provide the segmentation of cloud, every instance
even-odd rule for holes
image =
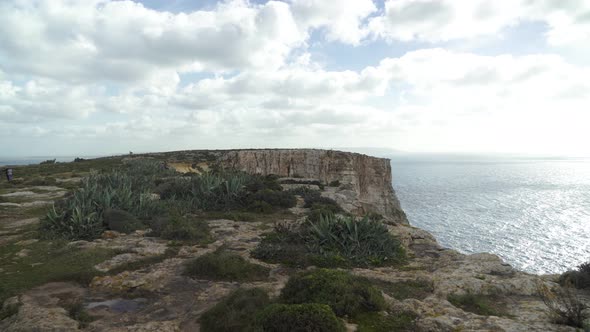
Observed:
[[[304,30],[321,28],[325,28],[325,38],[331,41],[337,41],[348,44],[357,45],[368,35],[369,31],[363,21],[370,15],[378,10],[372,0],[357,0],[353,1],[343,0],[333,0],[329,1],[317,0],[291,0],[291,9],[295,18]]]
[[[306,36],[298,29],[287,3],[271,1],[263,5],[252,5],[245,1],[234,1],[219,4],[214,10],[175,14],[148,9],[139,3],[128,1],[99,1],[38,0],[34,1],[5,1],[0,4],[0,19],[3,27],[0,31],[0,57],[4,72],[44,76],[67,81],[92,81],[96,80],[133,81],[144,79],[156,71],[168,68],[175,69],[216,71],[255,68],[275,68],[281,66],[292,49],[302,44]]]
[[[474,0],[385,0],[383,13],[370,19],[369,26],[373,38],[381,38],[392,41],[420,41],[432,43],[469,39],[484,36],[493,36],[502,33],[505,28],[515,26],[524,22],[542,22],[547,26],[546,39],[549,45],[556,46],[570,45],[590,42],[590,2],[582,0],[566,0],[562,1],[542,0],[538,1],[528,0],[500,1]]]
[[[433,43],[458,39],[472,38],[476,36],[493,34],[498,32],[503,28],[517,23],[522,13],[520,1],[498,1],[470,0],[466,1],[448,0],[385,0],[383,15],[373,18],[369,25],[376,36],[390,40],[399,40],[404,41],[419,40]]]
[[[392,84],[401,86],[398,110],[401,121],[409,120],[408,126],[415,134],[410,135],[413,147],[425,150],[457,151],[520,152],[542,153],[549,151],[556,153],[573,153],[583,151],[590,153],[584,142],[590,139],[590,135],[581,123],[589,123],[590,117],[585,106],[590,100],[590,85],[586,78],[590,73],[589,67],[570,64],[558,55],[498,56],[487,56],[437,49],[426,49],[407,53],[399,58],[384,59],[378,67],[381,71],[390,73]]]

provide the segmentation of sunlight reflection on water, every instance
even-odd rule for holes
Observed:
[[[426,162],[392,161],[394,187],[412,225],[425,229],[433,233],[442,245],[467,253],[486,252],[497,254],[515,267],[531,273],[559,273],[590,260],[590,161],[536,161],[514,162]]]

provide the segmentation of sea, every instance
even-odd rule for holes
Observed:
[[[392,161],[393,185],[402,206],[412,225],[427,230],[435,236],[441,245],[467,254],[485,252],[496,254],[514,267],[527,272],[538,274],[550,274],[564,272],[590,260],[590,159],[546,159],[456,160],[448,159],[440,161],[433,158],[426,160],[415,160],[396,156]]]
[[[590,159],[549,159],[495,158],[435,157],[417,158],[413,156],[396,155],[388,157],[392,160],[393,186],[411,224],[431,232],[442,245],[466,254],[484,252],[497,254],[514,267],[534,274],[550,274],[564,272],[590,260]],[[1,158],[0,165],[37,164],[42,161],[56,157]],[[57,157],[57,161],[72,161],[74,157]]]

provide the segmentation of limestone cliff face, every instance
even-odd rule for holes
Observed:
[[[273,174],[283,177],[300,177],[316,179],[327,184],[333,181],[340,181],[340,187],[327,187],[323,194],[334,199],[346,210],[355,214],[362,214],[372,212],[378,213],[391,220],[400,223],[407,224],[407,219],[401,208],[392,186],[392,173],[389,159],[372,157],[360,154],[328,150],[306,149],[267,149],[263,150],[231,150],[220,154],[218,161],[224,166],[255,174]]]
[[[408,224],[406,216],[401,208],[392,186],[392,173],[389,159],[373,157],[361,154],[330,150],[310,149],[245,149],[243,150],[202,150],[184,151],[150,154],[159,158],[164,157],[170,165],[180,171],[197,171],[197,169],[205,169],[216,163],[224,167],[244,171],[248,173],[265,175],[272,174],[282,177],[299,177],[318,180],[326,185],[336,180],[341,184],[337,187],[326,187],[322,195],[335,199],[346,211],[359,215],[373,212],[381,214],[390,221],[402,224]]]

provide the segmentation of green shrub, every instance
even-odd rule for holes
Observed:
[[[264,280],[268,277],[269,269],[260,265],[251,263],[247,261],[242,257],[234,253],[227,252],[222,249],[218,249],[217,251],[203,255],[187,263],[186,266],[185,275],[198,279],[233,281],[257,281]]]
[[[257,323],[264,332],[281,332],[285,331],[300,332],[342,332],[346,331],[343,322],[337,318],[329,306],[315,303],[310,303],[306,304],[293,304],[289,305],[283,304],[274,304],[267,307],[257,316]]]
[[[339,187],[341,183],[340,182],[339,180],[333,180],[335,181],[331,181],[328,186],[333,187]]]
[[[101,216],[88,205],[80,206],[75,206],[73,203],[70,210],[60,210],[53,206],[41,221],[40,225],[41,235],[48,238],[57,237],[69,240],[90,240],[98,238],[105,229]]]
[[[312,251],[326,255],[339,255],[344,257],[355,265],[364,266],[372,265],[377,266],[402,262],[404,257],[404,252],[399,241],[389,233],[387,229],[382,223],[370,220],[366,217],[358,221],[353,217],[339,217],[332,215],[321,216],[319,222],[311,223],[309,230],[309,235],[306,241],[312,249]]]
[[[409,313],[389,314],[385,315],[377,312],[370,312],[368,313],[364,313],[356,316],[354,320],[358,325],[357,332],[371,332],[394,331],[402,332],[403,331],[412,332],[417,330],[415,322],[417,318],[415,314]]]
[[[108,209],[104,211],[103,216],[104,221],[110,230],[116,231],[122,233],[128,234],[145,227],[135,216],[128,212],[122,210],[114,209]]]
[[[570,285],[580,289],[590,288],[590,262],[579,265],[577,270],[573,270],[565,272],[560,276],[559,281],[560,285],[564,286],[568,286]]]
[[[105,230],[108,223],[104,221],[104,212],[110,209],[126,211],[139,218],[149,218],[162,212],[162,204],[151,199],[149,194],[154,186],[154,179],[161,174],[169,174],[159,168],[159,164],[152,161],[139,160],[128,164],[126,169],[113,171],[104,174],[92,173],[87,177],[83,178],[78,189],[56,204],[41,222],[41,228],[45,235],[49,237],[63,238],[71,240],[91,240],[97,238]]]
[[[252,289],[239,289],[235,291],[204,313],[199,319],[201,331],[206,332],[211,332],[258,331],[254,326],[256,316],[259,311],[270,303],[268,295],[262,290],[257,287]]]
[[[151,222],[150,227],[152,231],[149,236],[157,236],[165,239],[172,240],[187,241],[197,243],[205,243],[210,242],[212,238],[208,224],[204,221],[195,219],[188,216],[181,216],[177,214],[172,214],[174,215],[157,217]]]
[[[275,210],[274,209],[272,205],[264,201],[256,200],[249,204],[246,210],[250,212],[261,213],[271,213]]]
[[[332,206],[339,211],[341,211],[341,209],[338,204],[337,202],[330,198],[321,196],[321,193],[318,191],[310,191],[303,195],[303,197],[305,202],[304,207],[307,208],[312,208],[314,204],[320,204],[324,206]]]
[[[50,159],[40,162],[40,166],[41,165],[55,164],[56,163],[56,159]]]
[[[252,175],[246,185],[246,189],[250,192],[256,192],[266,190],[281,191],[282,187],[278,181],[278,176],[274,175],[268,175],[264,176],[260,175]]]
[[[295,196],[291,193],[287,191],[278,191],[266,189],[257,192],[253,194],[249,197],[250,201],[260,201],[265,202],[271,206],[275,207],[286,208],[290,208],[296,206],[296,200]]]
[[[339,206],[335,205],[329,204],[314,203],[311,208],[310,212],[307,216],[308,220],[312,222],[320,222],[322,216],[327,217],[334,217],[334,215],[342,212],[342,210]]]
[[[381,292],[371,285],[368,279],[354,276],[344,271],[324,269],[319,269],[302,273],[290,278],[282,291],[280,296],[281,302],[290,304],[317,303],[329,305],[338,316],[348,316],[352,317],[363,312],[380,311],[385,308],[385,302]]]

